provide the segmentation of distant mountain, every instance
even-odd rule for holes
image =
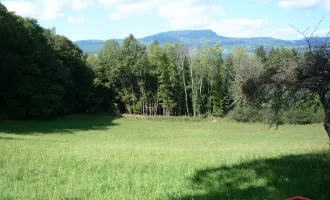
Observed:
[[[210,30],[187,30],[185,31],[173,31],[161,33],[150,36],[140,39],[141,42],[145,44],[149,44],[156,40],[162,45],[168,42],[171,43],[179,42],[179,41],[184,43],[187,45],[201,45],[207,43],[215,43],[220,40],[225,39],[225,37],[219,36],[214,32]]]
[[[302,50],[306,49],[307,45],[306,40],[291,40],[291,41],[276,39],[268,37],[241,38],[236,38],[219,36],[211,30],[186,30],[184,31],[172,31],[160,33],[142,38],[138,39],[141,43],[148,45],[157,40],[162,46],[166,43],[170,43],[181,42],[190,47],[195,46],[199,47],[207,43],[212,44],[219,42],[221,43],[226,52],[229,52],[233,47],[238,45],[246,48],[248,51],[253,52],[257,46],[264,45],[266,49],[270,49],[273,47],[285,46],[286,47],[293,47]],[[84,51],[88,53],[98,53],[104,44],[104,40],[80,40],[75,43]],[[321,38],[312,38],[313,42],[325,42],[326,38],[319,37]],[[118,39],[119,43],[122,43],[123,39]]]
[[[82,40],[74,42],[85,52],[90,53],[98,53],[101,49],[105,41],[101,40]]]

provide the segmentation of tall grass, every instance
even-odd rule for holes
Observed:
[[[289,125],[281,126],[278,131],[268,129],[268,126],[260,124],[241,124],[225,121],[205,121],[197,122],[160,120],[160,121],[125,118],[118,119],[104,116],[74,116],[57,120],[22,122],[8,121],[0,123],[0,199],[131,199],[283,199],[287,197],[300,195],[316,199],[330,199],[330,167],[326,144],[327,138],[321,125],[293,126]]]

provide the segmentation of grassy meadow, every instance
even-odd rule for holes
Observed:
[[[196,122],[177,120],[155,120],[124,118],[114,118],[106,116],[72,116],[49,121],[10,121],[0,122],[0,200],[15,199],[33,200],[56,199],[76,200],[85,199],[168,199],[182,200],[187,199],[259,199],[276,200],[300,195],[317,200],[330,200],[330,159],[327,144],[328,140],[321,124],[301,126],[283,125],[276,131],[263,124],[240,124],[224,120],[217,121],[207,120]]]

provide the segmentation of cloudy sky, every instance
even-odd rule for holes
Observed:
[[[319,37],[327,34],[330,26],[330,0],[0,0],[10,11],[14,11],[18,14],[27,17],[37,18],[42,26],[49,28],[55,27],[57,32],[66,36],[73,40],[90,39],[100,39],[123,38],[132,32],[136,37],[142,37],[161,32],[173,30],[210,29],[220,35],[232,37],[250,37],[267,36],[284,39],[297,39],[301,36],[289,25],[292,25],[301,30],[304,30],[310,26],[309,33],[319,21],[324,18],[316,33]]]

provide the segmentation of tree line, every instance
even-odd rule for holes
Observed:
[[[188,48],[182,43],[160,45],[157,41],[148,46],[142,44],[131,34],[120,44],[115,40],[106,41],[101,51],[96,55],[87,55],[75,44],[67,38],[56,34],[55,30],[46,29],[41,27],[35,19],[23,18],[9,11],[0,3],[0,73],[0,114],[1,118],[20,119],[36,119],[53,117],[75,113],[96,112],[127,113],[153,116],[157,115],[168,116],[195,116],[201,117],[210,116],[225,117],[229,112],[234,113],[234,117],[238,122],[242,116],[248,119],[252,119],[251,112],[254,117],[261,115],[259,111],[268,109],[272,104],[268,102],[258,105],[257,109],[245,105],[241,97],[243,84],[253,77],[257,78],[263,70],[274,68],[274,66],[285,66],[289,68],[298,64],[305,55],[294,49],[280,48],[273,48],[268,53],[263,46],[257,48],[255,53],[251,54],[241,47],[235,47],[230,55],[224,57],[222,45],[218,43],[213,45],[207,44],[200,48]],[[308,110],[307,119],[320,107],[314,99],[302,102],[288,111],[303,110],[307,107],[315,107],[314,111]]]
[[[94,71],[96,75],[94,82],[95,86],[100,90],[112,90],[115,108],[119,112],[127,112],[131,114],[174,116],[188,115],[189,116],[198,116],[209,114],[220,116],[224,116],[229,110],[229,105],[231,102],[229,91],[229,76],[226,75],[229,68],[223,59],[220,42],[215,45],[206,45],[202,48],[195,48],[187,49],[184,44],[179,43],[173,44],[168,43],[163,47],[159,45],[157,41],[147,47],[139,42],[132,34],[125,39],[121,45],[115,40],[106,41],[103,48],[97,56],[91,54],[87,59],[87,63]],[[100,101],[98,105],[94,104],[98,110],[104,110],[103,105],[109,106]]]
[[[56,35],[54,31],[42,28],[35,19],[27,18],[23,18],[9,11],[0,2],[0,62],[1,66],[0,77],[0,115],[6,118],[21,119],[47,118],[72,113],[85,111],[88,106],[87,96],[88,97],[93,77],[93,70],[87,67],[84,53],[72,42],[67,37]]]

